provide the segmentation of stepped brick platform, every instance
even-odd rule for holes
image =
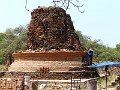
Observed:
[[[81,55],[84,54],[79,51],[66,52],[62,52],[58,51],[60,52],[36,52],[32,53],[28,52],[20,53],[14,53],[13,56],[15,61],[12,64],[9,68],[9,71],[12,72],[34,72],[43,70],[43,69],[51,71],[68,71],[73,68],[80,67],[81,67],[81,59],[82,61]]]
[[[33,79],[39,79],[44,80],[42,79],[46,80],[48,79],[49,80],[57,79],[58,80],[66,80],[71,79],[72,76],[73,79],[88,78],[92,78],[99,77],[99,76],[96,70],[94,69],[88,69],[90,68],[87,69],[81,68],[81,71],[60,71],[50,72],[52,71],[48,72],[7,72],[6,71],[5,76],[10,78],[22,76],[22,75],[25,76],[30,76],[32,80]]]
[[[9,68],[8,72],[6,72],[6,75],[8,75],[8,77],[14,77],[18,76],[18,77],[22,75],[28,75],[32,78],[43,79],[70,79],[72,75],[73,78],[91,78],[98,77],[97,71],[94,69],[89,68],[85,66],[82,66],[82,61],[81,63],[82,58],[80,58],[86,54],[85,52],[76,51],[68,52],[59,51],[57,52],[33,52],[35,53],[30,52],[14,53],[13,55],[15,60]]]

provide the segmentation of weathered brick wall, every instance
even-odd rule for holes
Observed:
[[[41,49],[45,49],[43,50],[48,51],[52,49],[60,50],[61,49],[66,49],[76,51],[83,51],[84,48],[81,46],[80,41],[78,36],[75,32],[75,30],[73,24],[73,23],[69,14],[67,14],[65,10],[59,7],[39,7],[35,9],[34,9],[31,14],[31,20],[29,26],[28,41],[28,45],[29,49],[34,49],[32,50]]]
[[[39,70],[39,69],[44,67],[45,68],[49,68],[50,71],[70,71],[68,70],[75,67],[79,67],[81,65],[79,61],[53,61],[55,62],[51,61],[16,61],[18,62],[14,62],[9,69],[9,71],[14,71],[18,72],[16,71],[21,72],[35,72]]]
[[[24,79],[22,78],[1,78],[0,81],[0,90],[23,90],[24,86]]]
[[[73,68],[76,67],[81,67],[81,52],[56,52],[46,53],[42,52],[44,53],[17,53],[13,55],[15,60],[9,68],[9,71],[27,72],[35,72],[39,70],[44,67],[45,68],[49,68],[50,71],[68,71]]]

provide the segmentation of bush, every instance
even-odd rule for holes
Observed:
[[[5,63],[5,57],[0,57],[0,65],[6,64]]]

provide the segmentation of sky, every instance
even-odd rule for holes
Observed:
[[[120,0],[79,0],[79,3],[76,4],[80,5],[84,4],[84,6],[80,8],[81,11],[85,10],[85,12],[84,13],[80,13],[77,8],[76,8],[71,5],[70,9],[66,11],[68,12],[67,13],[71,15],[71,18],[73,22],[75,29],[81,31],[82,33],[83,34],[91,37],[93,39],[91,40],[100,39],[103,44],[113,48],[116,47],[116,44],[120,43],[120,5]],[[0,0],[0,32],[5,32],[7,28],[13,28],[17,27],[21,25],[23,26],[29,24],[31,19],[31,13],[26,10],[25,8],[26,0]],[[27,0],[27,8],[31,11],[39,6],[48,6],[53,5],[52,0]],[[75,3],[77,1],[75,0],[71,0]]]

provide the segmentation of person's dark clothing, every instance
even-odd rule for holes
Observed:
[[[88,54],[90,59],[90,65],[92,65],[93,54],[93,50],[89,50]]]

